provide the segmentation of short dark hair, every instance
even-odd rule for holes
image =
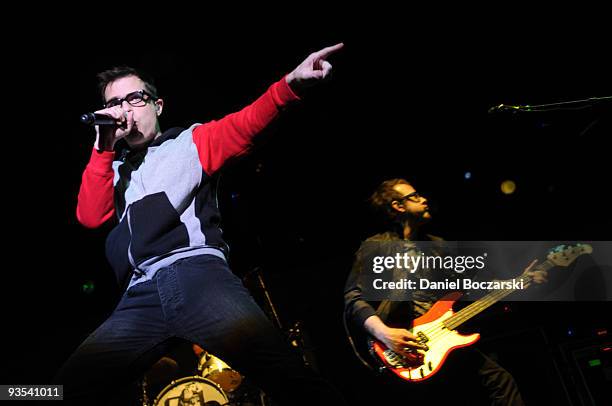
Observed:
[[[134,76],[137,77],[143,81],[145,85],[145,90],[155,98],[157,98],[157,89],[151,76],[140,70],[126,66],[119,66],[104,71],[97,74],[98,84],[102,99],[105,103],[105,90],[109,84],[119,79],[130,76]]]
[[[395,223],[399,220],[400,213],[393,209],[392,204],[393,200],[400,200],[403,196],[393,188],[395,185],[402,184],[411,185],[407,180],[400,178],[396,178],[383,181],[377,188],[371,196],[369,200],[373,208],[388,221]]]

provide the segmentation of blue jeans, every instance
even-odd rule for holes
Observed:
[[[59,372],[55,380],[64,386],[65,399],[80,405],[109,404],[118,405],[123,394],[123,389],[136,379],[166,352],[176,338],[184,339],[197,344],[225,361],[260,387],[278,403],[296,405],[343,404],[339,394],[321,378],[305,368],[297,355],[292,352],[281,336],[254,301],[239,279],[232,273],[224,260],[210,255],[203,255],[180,260],[159,271],[153,279],[133,286],[123,296],[111,316],[80,345]]]

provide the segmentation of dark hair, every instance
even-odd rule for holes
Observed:
[[[109,84],[119,79],[130,76],[136,76],[144,82],[145,86],[145,90],[155,98],[157,98],[157,89],[152,78],[147,74],[131,67],[123,66],[115,67],[97,74],[98,81],[98,85],[101,95],[103,101],[105,101],[105,90]]]
[[[399,200],[404,196],[392,188],[396,185],[401,184],[411,185],[407,180],[399,178],[383,181],[371,196],[369,200],[373,208],[388,221],[394,223],[399,219],[400,213],[393,209],[392,205],[391,205],[394,200]]]

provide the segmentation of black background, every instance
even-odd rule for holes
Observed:
[[[537,104],[612,95],[608,32],[597,20],[598,10],[567,11],[563,19],[550,10],[536,13],[530,9],[468,10],[413,10],[407,13],[381,7],[377,10],[308,10],[309,19],[297,19],[302,13],[242,15],[214,10],[160,10],[152,17],[117,9],[90,20],[91,11],[60,19],[39,10],[34,15],[20,15],[21,30],[7,33],[6,88],[13,90],[5,147],[5,234],[6,282],[3,287],[5,329],[3,383],[45,383],[76,346],[110,314],[120,295],[102,251],[109,227],[88,231],[77,224],[74,213],[81,174],[90,153],[95,134],[78,123],[79,114],[99,108],[95,73],[116,65],[131,65],[151,72],[166,103],[161,128],[215,120],[246,105],[298,64],[309,53],[343,40],[345,48],[332,58],[334,79],[307,94],[300,106],[284,115],[262,138],[251,155],[229,166],[221,178],[221,201],[233,271],[241,276],[260,266],[285,325],[301,319],[310,333],[322,373],[338,386],[352,403],[374,399],[376,389],[354,392],[373,381],[351,355],[341,324],[343,285],[359,242],[375,230],[365,201],[380,180],[404,176],[429,198],[434,210],[431,231],[449,240],[610,240],[609,167],[610,104],[583,110],[541,114],[487,114],[488,108],[500,104]],[[498,312],[483,329],[493,337],[534,329],[547,335],[541,348],[553,352],[579,334],[584,341],[609,322],[609,303],[519,304],[513,312]],[[531,385],[519,362],[510,363],[519,384]],[[509,178],[518,184],[515,194],[502,195],[499,184]],[[95,287],[92,293],[83,292],[82,286],[90,280]],[[578,332],[567,336],[568,327]]]

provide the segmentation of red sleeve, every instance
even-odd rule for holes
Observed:
[[[281,108],[293,101],[300,100],[298,96],[292,91],[284,78],[269,87],[267,91],[253,103],[238,112],[230,114],[219,120],[200,125],[193,130],[193,140],[196,145],[201,163],[205,172],[210,175],[219,169],[227,159],[245,152],[250,145],[253,137],[261,131],[277,117]]]
[[[94,228],[98,227],[112,217],[115,211],[114,208],[113,196],[114,190],[113,185],[114,173],[112,168],[112,164],[115,153],[111,151],[105,151],[99,152],[94,147],[90,160],[85,169],[82,176],[82,181],[79,192],[76,213],[77,218],[80,223],[86,227],[90,228]]]

